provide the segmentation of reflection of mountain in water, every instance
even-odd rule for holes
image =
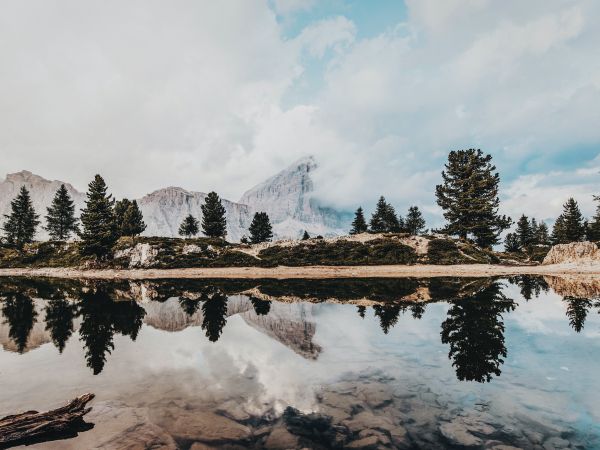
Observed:
[[[310,320],[311,316],[312,306],[300,303],[293,304],[271,303],[268,315],[258,315],[255,310],[251,309],[241,314],[245,322],[255,329],[280,342],[298,354],[308,359],[317,359],[321,351],[321,347],[312,341],[316,331],[316,324]]]
[[[305,358],[316,359],[322,348],[312,342],[317,326],[311,321],[311,306],[304,304],[291,304],[270,303],[268,314],[258,314],[251,298],[245,295],[230,295],[227,300],[226,317],[240,315],[247,324],[258,331],[280,342]],[[203,326],[205,315],[202,306],[207,300],[202,298],[202,293],[194,295],[189,292],[186,294],[195,298],[183,297],[179,298],[173,297],[162,302],[154,301],[144,301],[141,306],[146,310],[145,323],[154,328],[170,332],[180,331],[189,327]],[[192,302],[197,302],[199,307],[191,315],[186,312],[186,308],[190,308]]]
[[[200,327],[209,341],[216,342],[221,336],[230,317],[237,315],[252,328],[277,341],[306,359],[317,359],[322,348],[313,341],[317,326],[312,317],[313,304],[327,302],[357,304],[360,317],[367,318],[367,310],[371,309],[383,332],[389,334],[404,314],[419,320],[426,312],[427,303],[442,301],[449,302],[447,317],[441,324],[441,341],[449,346],[449,356],[459,379],[483,382],[500,375],[502,363],[508,352],[504,342],[503,313],[515,309],[515,303],[503,294],[503,284],[492,278],[469,279],[457,278],[405,279],[300,280],[190,280],[135,282],[56,282],[47,280],[5,279],[0,286],[0,343],[5,350],[24,353],[51,341],[61,353],[71,336],[77,332],[85,351],[87,364],[96,374],[101,372],[108,356],[114,347],[114,333],[135,339],[143,323],[160,331],[175,332],[191,327]],[[591,309],[600,307],[600,301],[579,294],[597,295],[597,281],[593,279],[583,285],[576,280],[552,278],[518,277],[508,279],[528,301],[551,287],[564,296],[565,312],[570,325],[577,332],[581,332]]]

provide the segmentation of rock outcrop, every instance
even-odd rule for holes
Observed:
[[[559,244],[552,247],[552,248],[543,260],[543,265],[567,263],[582,264],[600,264],[600,248],[598,248],[597,244],[590,242],[574,242],[567,244]]]
[[[115,258],[129,258],[129,268],[147,268],[152,266],[156,262],[156,258],[159,250],[147,243],[139,243],[134,246],[123,250],[119,250],[115,252]]]

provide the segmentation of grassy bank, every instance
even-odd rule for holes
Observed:
[[[280,266],[300,267],[307,266],[358,266],[436,264],[441,265],[518,263],[523,262],[523,257],[518,255],[504,255],[481,249],[468,242],[429,236],[410,236],[403,234],[380,234],[351,236],[328,239],[312,239],[301,241],[280,241],[268,244],[250,245],[227,242],[221,239],[200,238],[190,239],[147,237],[119,239],[109,259],[99,261],[92,257],[80,256],[78,242],[38,242],[25,246],[22,251],[6,246],[0,246],[0,268],[48,268],[61,267],[85,269],[118,269],[141,268],[156,269],[254,267],[270,268]]]

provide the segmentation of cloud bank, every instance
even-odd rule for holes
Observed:
[[[596,56],[600,33],[600,3],[592,1],[545,0],[492,2],[488,0],[406,0],[406,17],[373,35],[358,37],[363,18],[348,18],[342,8],[337,16],[315,17],[295,36],[286,35],[286,20],[315,8],[315,2],[299,0],[197,2],[182,0],[167,3],[151,0],[79,2],[75,0],[6,0],[0,15],[0,121],[0,171],[31,170],[47,177],[69,180],[82,189],[95,172],[102,173],[115,193],[134,197],[169,184],[196,190],[214,189],[235,201],[245,189],[306,154],[314,154],[322,165],[317,174],[318,196],[322,202],[342,208],[371,205],[383,193],[401,210],[411,204],[420,204],[432,218],[439,217],[433,193],[447,153],[451,149],[475,147],[491,153],[503,177],[502,192],[505,212],[515,216],[523,212],[550,219],[560,211],[560,205],[570,195],[576,195],[589,215],[592,211],[591,193],[598,193],[600,164],[600,59]]]

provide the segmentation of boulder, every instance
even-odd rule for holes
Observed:
[[[182,252],[184,255],[202,253],[202,249],[200,246],[193,244],[188,244],[183,247]]]
[[[600,250],[596,244],[592,242],[575,242],[567,244],[560,244],[553,246],[544,259],[542,264],[545,265],[567,263],[583,264],[600,263]]]
[[[115,251],[115,258],[129,258],[129,268],[146,268],[150,267],[156,263],[156,258],[158,254],[158,249],[147,243],[139,243],[132,247],[121,250]]]

